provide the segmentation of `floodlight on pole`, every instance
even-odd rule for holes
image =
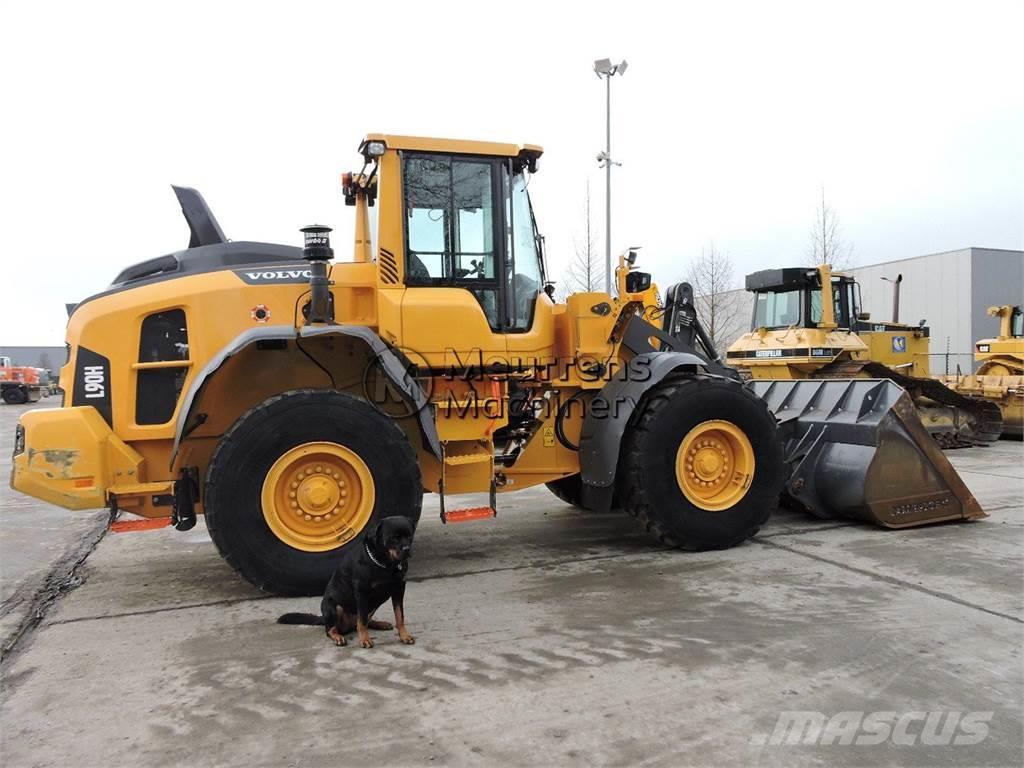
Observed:
[[[613,165],[622,165],[612,159],[610,145],[611,132],[610,123],[610,86],[611,78],[617,74],[624,74],[628,65],[626,59],[614,65],[609,58],[594,60],[593,70],[597,76],[606,80],[606,149],[597,156],[598,165],[606,170],[606,244],[605,275],[605,289],[607,293],[611,293],[612,262],[611,257],[611,170]]]

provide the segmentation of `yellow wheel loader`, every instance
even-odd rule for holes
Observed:
[[[975,345],[975,361],[981,363],[973,375],[954,374],[935,377],[961,395],[993,401],[1000,408],[1003,420],[1003,434],[1018,437],[1024,435],[1024,315],[1020,306],[1005,305],[987,308],[988,315],[999,318],[1000,325],[997,338],[980,339]]]
[[[672,286],[663,302],[633,253],[619,258],[616,296],[589,291],[555,303],[527,187],[543,151],[535,146],[373,134],[359,144],[362,168],[342,176],[343,199],[356,210],[353,259],[334,261],[327,226],[304,227],[302,248],[228,239],[196,190],[174,188],[192,236],[187,249],[125,268],[108,289],[77,304],[68,322],[69,361],[61,372],[64,407],[25,413],[16,431],[11,485],[20,491],[72,509],[107,506],[189,529],[203,513],[213,541],[226,560],[253,584],[280,595],[321,593],[340,552],[381,515],[420,517],[423,492],[439,493],[441,518],[446,524],[495,516],[497,495],[546,483],[559,497],[591,511],[622,507],[661,542],[693,550],[731,547],[754,535],[779,503],[780,491],[817,515],[863,518],[891,528],[985,515],[916,420],[906,395],[891,383],[804,382],[763,393],[748,387],[719,358],[696,319],[689,285]],[[487,493],[487,506],[451,510],[446,495]],[[828,411],[800,406],[816,398],[834,403]]]
[[[928,374],[929,329],[923,324],[911,326],[898,323],[899,277],[894,292],[893,322],[872,321],[869,315],[860,311],[859,287],[852,276],[831,270],[827,264],[814,268],[789,268],[760,271],[746,276],[746,289],[755,295],[751,330],[731,345],[726,357],[729,364],[738,368],[747,380],[849,379],[859,377],[892,381],[909,393],[925,428],[942,447],[950,448],[989,444],[1000,437],[1003,421],[998,408],[993,403],[962,396]]]

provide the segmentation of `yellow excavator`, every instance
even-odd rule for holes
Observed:
[[[726,361],[753,380],[844,379],[859,377],[893,381],[909,393],[925,428],[944,449],[988,444],[998,439],[1004,423],[998,407],[993,403],[959,394],[929,375],[928,358],[929,328],[922,323],[916,327],[898,323],[899,278],[894,293],[893,321],[872,321],[869,315],[860,311],[860,289],[853,276],[832,270],[828,264],[810,268],[798,267],[760,271],[746,276],[746,289],[755,295],[751,331],[741,337],[728,348]]]
[[[1020,306],[1004,305],[987,308],[988,315],[999,318],[998,337],[981,339],[975,343],[975,361],[981,364],[973,375],[956,374],[935,377],[961,395],[989,400],[995,403],[1003,414],[1003,435],[1021,437],[1024,433],[1024,315]]]
[[[342,551],[360,543],[383,515],[420,516],[423,492],[436,493],[445,524],[493,518],[500,494],[545,484],[561,498],[588,511],[621,507],[658,541],[688,549],[726,548],[752,537],[779,504],[781,494],[817,516],[854,518],[893,528],[986,516],[916,416],[906,393],[888,381],[789,381],[759,392],[724,365],[698,321],[689,284],[672,285],[662,303],[650,275],[637,268],[635,251],[621,256],[615,274],[617,293],[585,292],[556,303],[528,190],[542,152],[537,146],[372,134],[359,145],[360,170],[342,175],[342,196],[356,210],[353,259],[335,261],[327,226],[304,227],[303,248],[228,239],[199,192],[175,188],[191,236],[188,248],[127,267],[106,289],[73,307],[67,329],[69,360],[61,371],[64,407],[24,413],[16,430],[11,483],[17,490],[72,509],[107,507],[190,529],[201,513],[222,557],[249,581],[275,594],[321,593]],[[451,510],[449,494],[486,494],[486,505]]]

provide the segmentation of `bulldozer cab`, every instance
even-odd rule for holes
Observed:
[[[761,328],[772,330],[795,328],[852,330],[856,322],[859,303],[859,287],[851,276],[832,272],[826,266],[812,269],[790,268],[761,271],[747,276],[745,288],[755,294],[751,331]]]
[[[1020,306],[1005,305],[989,307],[987,312],[990,316],[999,317],[999,326],[998,341],[1024,338],[1024,315]]]
[[[832,271],[828,264],[812,268],[790,268],[760,271],[747,276],[745,288],[755,294],[751,331],[733,344],[728,353],[730,364],[749,368],[755,377],[780,378],[781,367],[787,368],[785,378],[811,376],[825,365],[851,360],[876,361],[916,376],[928,376],[928,327],[909,326],[893,321],[873,321],[861,309],[860,287],[852,275]]]
[[[832,272],[828,264],[814,268],[795,267],[760,271],[746,276],[746,289],[755,295],[750,331],[731,345],[727,353],[728,362],[754,378],[802,378],[810,376],[824,366],[866,350],[868,346],[856,335],[859,313],[859,289],[852,276]]]

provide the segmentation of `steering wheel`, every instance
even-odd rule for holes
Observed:
[[[456,269],[456,276],[460,278],[473,278],[482,279],[486,277],[485,264],[483,259],[477,260],[473,258],[470,262],[472,268],[468,269],[460,267]]]

